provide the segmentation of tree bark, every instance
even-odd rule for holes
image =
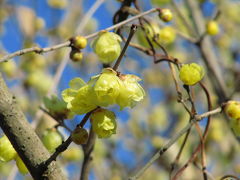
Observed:
[[[8,88],[0,72],[0,126],[25,164],[34,179],[40,180],[45,179],[58,180],[62,180],[66,179],[62,173],[56,162],[52,162],[49,166],[45,167],[44,162],[51,156],[47,150],[44,146],[32,127],[31,126],[17,104],[14,96],[10,93]]]

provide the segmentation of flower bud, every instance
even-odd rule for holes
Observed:
[[[81,149],[77,146],[70,146],[70,147],[66,149],[67,150],[61,153],[63,154],[61,154],[64,159],[64,160],[71,161],[80,161],[83,157],[83,153]]]
[[[83,58],[83,53],[81,51],[74,49],[72,49],[70,53],[70,59],[75,62],[78,62],[82,60]]]
[[[86,144],[88,139],[88,133],[86,129],[79,127],[78,127],[72,132],[71,137],[72,141],[76,144],[80,145],[81,144]]]
[[[117,96],[119,95],[119,91],[122,85],[122,83],[120,79],[118,77],[116,72],[110,68],[105,68],[99,76],[96,76],[91,79],[88,83],[88,84],[91,89],[92,95],[93,98],[94,95],[96,105],[106,107],[115,103],[116,101]]]
[[[123,86],[121,86],[119,95],[117,98],[117,103],[120,107],[121,110],[126,107],[130,107],[133,108],[136,104],[136,103],[140,101],[144,98],[145,94],[145,92],[144,90],[138,82],[138,81],[142,80],[137,76],[128,74],[126,75],[121,75],[120,78],[123,82]]]
[[[203,77],[204,75],[204,71],[203,67],[195,63],[190,63],[192,64],[186,64],[181,67],[179,76],[181,81],[186,85],[193,85],[200,81]]]
[[[168,22],[171,21],[173,16],[171,10],[169,9],[162,9],[159,14],[160,19],[164,21],[164,22]]]
[[[219,26],[217,22],[213,20],[209,21],[206,25],[206,31],[208,34],[213,36],[218,34],[219,32]]]
[[[11,143],[7,137],[7,136],[4,135],[4,136],[0,138],[0,161],[7,162],[13,159],[14,159],[17,154]]]
[[[225,107],[225,111],[228,116],[233,119],[240,119],[240,102],[238,101],[228,101],[227,105]]]
[[[21,158],[17,155],[15,159],[16,160],[16,164],[20,173],[23,174],[27,174],[29,172],[27,168]]]
[[[80,49],[84,49],[87,45],[87,39],[85,37],[81,36],[77,36],[72,39],[72,44],[75,48]]]
[[[115,114],[111,111],[104,109],[100,109],[92,113],[91,118],[91,122],[93,130],[98,136],[100,138],[107,138],[111,136],[112,134],[116,134],[116,130],[117,126],[115,118]]]
[[[169,44],[174,42],[176,38],[176,33],[174,29],[172,27],[168,26],[163,28],[162,28],[159,33],[159,39],[160,43]]]
[[[92,46],[92,47],[94,51],[98,56],[101,62],[106,64],[110,63],[119,57],[119,56],[121,52],[121,48],[120,43],[122,40],[120,36],[112,32],[103,32],[99,34],[98,38],[93,41]]]
[[[42,141],[44,145],[48,150],[48,151],[52,153],[53,152],[54,152],[57,147],[62,144],[63,139],[62,138],[61,134],[55,129],[50,129],[46,130],[43,134]]]

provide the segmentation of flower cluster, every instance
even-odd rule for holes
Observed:
[[[115,104],[119,105],[121,110],[127,107],[134,107],[137,103],[143,99],[145,95],[145,91],[138,82],[140,81],[140,78],[134,75],[128,74],[124,75],[124,74],[118,76],[117,72],[110,68],[104,68],[101,74],[94,76],[86,83],[80,78],[76,78],[70,81],[70,88],[64,90],[62,93],[63,100],[67,103],[67,108],[72,112],[76,114],[84,114],[89,112],[95,109],[100,106],[105,107]],[[115,134],[116,128],[115,116],[113,112],[103,109],[99,109],[92,113],[91,120],[94,132],[98,135],[99,138],[104,138],[108,137],[112,134]]]
[[[76,114],[84,114],[94,109],[99,106],[108,107],[109,105],[118,104],[122,110],[124,107],[131,107],[131,108],[135,106],[137,102],[141,101],[145,95],[145,92],[139,83],[140,78],[134,75],[126,74],[128,75],[121,75],[117,76],[117,72],[110,68],[104,68],[101,74],[92,77],[88,83],[86,83],[80,78],[76,78],[70,81],[70,88],[66,89],[62,93],[63,100],[67,103],[67,108]]]
[[[179,77],[182,82],[186,85],[194,85],[202,79],[204,75],[204,71],[203,67],[195,63],[190,63],[192,64],[185,64],[181,67]]]

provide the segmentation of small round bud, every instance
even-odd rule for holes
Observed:
[[[228,116],[233,119],[240,119],[240,102],[238,101],[228,101],[227,105],[225,107],[225,111]]]
[[[120,36],[112,32],[101,32],[97,38],[93,41],[92,46],[92,47],[94,51],[98,56],[101,62],[107,64],[111,63],[113,61],[118,58],[121,52],[121,48],[120,43],[122,40]]]
[[[162,9],[159,13],[159,15],[160,19],[164,21],[164,22],[168,22],[171,21],[173,16],[171,10],[169,9]]]
[[[72,132],[71,137],[72,141],[76,144],[80,145],[81,144],[86,144],[88,139],[88,133],[86,129],[79,127],[78,127]]]
[[[172,27],[168,26],[163,28],[162,28],[159,33],[159,42],[162,43],[166,44],[170,44],[174,42],[176,38],[176,33],[174,29]]]
[[[213,36],[218,34],[219,32],[219,26],[217,22],[213,20],[209,21],[206,25],[206,31],[208,34]]]
[[[34,21],[35,30],[38,31],[44,28],[45,26],[45,22],[43,18],[38,17],[38,19],[37,17],[35,23]]]
[[[190,63],[192,64],[186,64],[181,67],[179,76],[181,81],[186,85],[193,85],[200,81],[203,77],[204,76],[204,72],[203,67],[195,63]]]
[[[17,154],[11,143],[7,137],[8,136],[4,136],[0,138],[0,161],[7,162],[13,159],[14,159]]]
[[[115,118],[116,118],[114,113],[111,111],[104,109],[100,109],[92,113],[91,118],[91,122],[93,130],[98,136],[100,138],[107,138],[111,136],[112,134],[116,134],[116,130],[117,126]]]
[[[87,45],[87,39],[85,37],[81,36],[77,36],[72,39],[72,44],[75,48],[80,49],[84,49]]]
[[[42,141],[44,145],[48,150],[50,152],[54,152],[57,147],[62,144],[62,140],[63,141],[62,137],[59,132],[55,129],[50,129],[46,130],[43,134]]]
[[[83,58],[83,53],[80,51],[76,50],[72,50],[70,53],[70,59],[75,62],[80,62]]]
[[[63,154],[61,154],[64,159],[68,161],[78,161],[82,159],[83,157],[83,153],[81,149],[79,147],[75,146],[71,146],[65,151],[61,153]]]
[[[27,174],[29,172],[27,168],[21,158],[17,155],[15,159],[16,160],[16,164],[20,173],[23,174]]]

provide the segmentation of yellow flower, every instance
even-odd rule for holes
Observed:
[[[181,81],[185,84],[188,85],[193,85],[200,81],[203,77],[204,76],[204,72],[203,67],[195,63],[190,63],[192,64],[186,64],[181,67],[179,76]]]
[[[92,113],[91,118],[91,122],[93,130],[98,136],[100,138],[107,138],[111,136],[112,134],[116,134],[116,130],[117,126],[115,118],[115,114],[111,111],[104,109],[100,109]]]
[[[213,36],[214,35],[218,34],[219,32],[219,26],[217,22],[213,20],[209,21],[206,25],[206,30],[208,34]]]
[[[120,107],[121,110],[126,107],[130,107],[133,108],[136,104],[136,103],[140,101],[144,98],[145,94],[145,92],[144,90],[138,82],[138,81],[142,80],[137,76],[129,74],[125,75],[121,75],[120,77],[123,82],[123,86],[121,86],[120,91],[120,93],[117,99],[117,103]]]
[[[14,159],[17,154],[15,150],[7,137],[8,136],[4,136],[0,138],[0,161],[7,162],[13,159]]]
[[[70,110],[77,114],[83,114],[87,113],[92,110],[96,108],[97,107],[91,96],[89,87],[90,86],[86,85],[84,86],[78,90],[77,94],[73,100],[71,102],[72,108],[71,106]]]
[[[70,109],[72,107],[71,102],[75,97],[77,94],[78,90],[82,87],[86,85],[86,83],[80,78],[75,78],[71,80],[69,84],[70,88],[66,89],[63,91],[62,92],[62,96],[63,100],[67,103],[67,108]]]
[[[235,119],[240,119],[240,102],[236,101],[228,101],[228,102],[225,108],[225,111],[230,118]]]
[[[168,26],[163,28],[162,28],[159,33],[159,42],[162,43],[169,44],[174,42],[176,38],[176,33],[174,29],[172,27]]]
[[[89,87],[91,88],[91,92],[90,93],[92,98],[96,100],[95,101],[96,105],[106,107],[115,103],[116,101],[117,96],[119,95],[119,91],[122,85],[122,83],[120,79],[118,77],[116,72],[110,68],[105,68],[99,76],[96,76],[91,79],[88,83]]]
[[[121,52],[121,48],[120,43],[122,40],[120,36],[112,32],[103,32],[99,34],[98,38],[93,41],[92,46],[92,47],[94,51],[98,56],[101,62],[106,63],[110,63],[116,59],[117,59]]]

